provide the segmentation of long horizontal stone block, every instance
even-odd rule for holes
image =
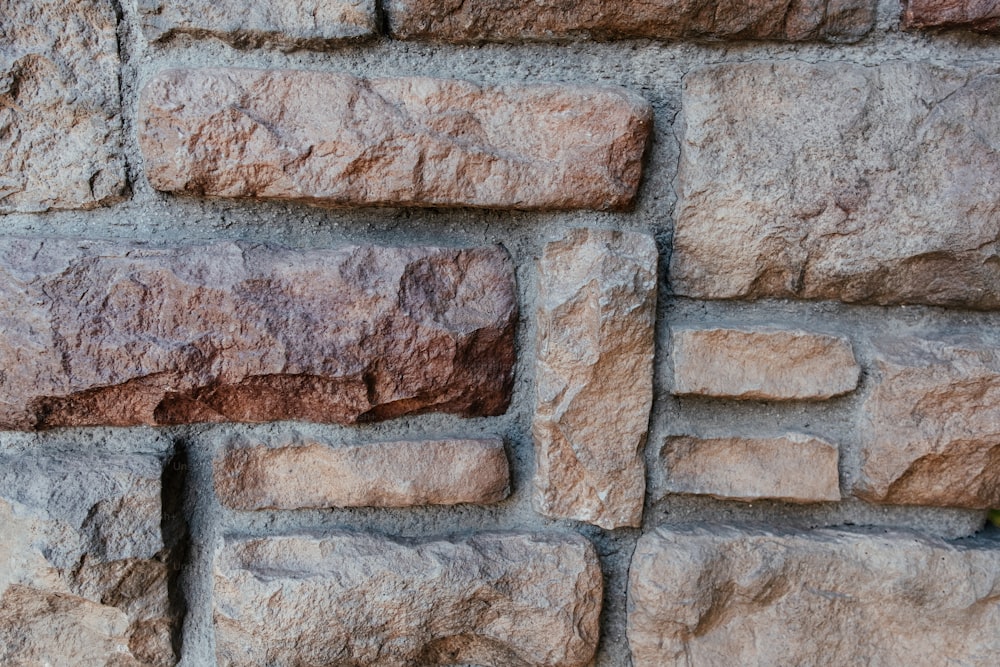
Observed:
[[[237,445],[228,448],[214,463],[215,489],[224,505],[241,510],[372,506],[391,507],[469,503],[487,504],[502,501],[509,494],[509,467],[502,439],[474,440],[451,439],[442,440],[390,442],[332,446],[314,442],[276,447]]]
[[[120,114],[119,61],[115,10],[111,0],[0,0],[0,213],[45,211],[51,209],[87,209],[119,200],[127,189]]]
[[[176,608],[171,604],[168,583],[173,563],[161,529],[162,459],[154,454],[69,455],[33,452],[0,455],[0,665],[119,665],[133,667],[170,667],[178,662],[171,642],[181,623]]]
[[[59,426],[167,424],[214,421],[263,421],[285,419],[346,423],[431,411],[476,415],[498,415],[506,409],[511,391],[517,306],[512,263],[505,250],[497,246],[466,249],[414,247],[350,247],[333,250],[294,250],[240,243],[160,249],[110,243],[0,239],[0,427],[26,430]]]
[[[530,667],[582,667],[589,664],[597,645],[603,578],[594,547],[576,534],[482,534],[457,542],[437,541],[411,545],[372,535],[340,533],[324,538],[294,536],[227,540],[217,557],[215,572],[215,626],[218,664],[227,667],[273,664],[374,665],[394,666],[467,664]]]
[[[652,117],[650,104],[637,95],[617,87],[578,87],[550,84],[486,87],[464,81],[426,78],[359,79],[345,74],[284,70],[203,69],[163,71],[146,84],[140,98],[139,139],[148,178],[156,189],[193,195],[289,200],[329,206],[460,206],[511,209],[627,209],[635,198]]]
[[[907,29],[940,28],[964,28],[986,33],[1000,33],[1000,3],[995,0],[903,0],[902,28]]]
[[[863,499],[878,503],[947,506],[985,509],[1000,507],[1000,352],[993,341],[971,337],[927,338],[896,336],[876,340],[874,386],[861,411],[861,469],[855,491]]]
[[[671,530],[658,529],[638,539],[629,574],[628,633],[634,667],[685,667],[691,665],[904,665],[930,667],[942,664],[989,666],[1000,652],[1000,549],[994,541],[951,543],[904,532],[821,530],[800,533],[720,527],[700,527]]]
[[[459,43],[535,41],[561,41],[571,39],[672,39],[693,38],[790,41],[821,40],[837,42],[858,40],[871,29],[875,16],[873,0],[806,0],[790,3],[785,0],[717,0],[656,0],[634,3],[617,0],[513,0],[478,0],[474,2],[431,0],[386,0],[385,7],[392,35],[398,39],[415,39]]]
[[[575,229],[563,239],[546,244],[539,266],[537,394],[532,426],[536,457],[533,500],[536,510],[547,516],[587,521],[606,528],[640,525],[645,491],[645,468],[642,450],[646,440],[652,397],[655,309],[657,281],[657,249],[653,237],[639,233],[592,229]]]
[[[785,330],[770,328],[739,329],[733,328],[699,328],[677,327],[671,331],[671,357],[674,369],[674,394],[765,400],[822,400],[852,391],[857,387],[861,370],[855,358],[850,342],[846,338],[798,330]]]
[[[324,48],[346,41],[373,37],[377,32],[375,0],[285,0],[278,2],[265,0],[138,0],[144,35],[151,41],[162,41],[183,34],[198,38],[209,36],[216,37],[239,47],[251,47],[271,44],[287,48]]]
[[[735,437],[721,438],[701,438],[690,436],[667,437],[660,457],[667,476],[665,487],[668,492],[709,495],[719,498],[749,501],[764,498],[800,503],[839,501],[841,497],[839,487],[838,446],[821,439],[798,433],[790,433],[784,436],[768,438]]]
[[[1000,266],[996,246],[1000,233],[1000,210],[997,206],[996,183],[1000,175],[1000,153],[996,128],[1000,126],[1000,69],[965,69],[899,62],[870,67],[843,63],[812,64],[783,61],[716,65],[694,71],[684,79],[679,198],[669,281],[677,294],[699,298],[807,298],[883,304],[909,303],[987,309],[1000,308]]]

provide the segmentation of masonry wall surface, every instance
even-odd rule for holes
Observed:
[[[373,245],[459,248],[503,245],[513,266],[517,302],[510,402],[469,417],[410,408],[351,425],[288,421],[253,424],[214,419],[170,426],[72,426],[34,432],[0,431],[0,455],[10,460],[140,454],[158,457],[163,466],[162,529],[171,613],[182,619],[172,641],[181,665],[216,665],[218,644],[214,589],[216,556],[235,539],[307,534],[320,538],[344,531],[418,542],[438,538],[457,542],[482,533],[578,534],[595,547],[604,581],[595,667],[633,665],[627,633],[630,564],[640,538],[654,561],[661,530],[721,525],[809,535],[818,528],[871,530],[875,536],[904,530],[994,555],[1000,538],[987,520],[990,493],[1000,490],[996,478],[977,479],[987,500],[947,507],[940,494],[913,503],[867,502],[852,493],[867,480],[862,455],[875,437],[865,430],[866,403],[879,389],[885,338],[975,339],[986,394],[991,396],[995,349],[1000,349],[1000,313],[989,299],[951,306],[844,303],[826,298],[707,299],[679,295],[670,274],[674,263],[685,77],[704,66],[773,61],[873,68],[898,62],[984,70],[1000,64],[1000,37],[962,29],[939,32],[900,29],[903,10],[896,0],[877,0],[872,29],[855,40],[789,42],[683,36],[668,40],[572,38],[543,43],[507,38],[501,43],[455,44],[393,39],[383,34],[321,46],[254,37],[221,40],[204,31],[182,32],[165,41],[147,42],[135,1],[115,1],[125,189],[114,178],[100,190],[70,197],[81,210],[30,211],[17,202],[0,213],[0,233],[6,238],[85,240],[173,247],[233,241],[269,244],[302,251]],[[140,91],[165,70],[212,67],[308,70],[368,78],[413,76],[462,79],[497,88],[553,82],[574,87],[620,86],[652,105],[651,131],[633,208],[621,212],[619,203],[576,210],[495,210],[488,208],[322,207],[296,201],[227,199],[161,192],[151,186],[140,144]],[[600,527],[567,513],[539,513],[533,504],[537,446],[531,431],[537,405],[540,263],[549,242],[562,240],[577,227],[637,232],[654,238],[658,255],[651,410],[644,442],[645,498],[638,526]],[[509,462],[509,494],[496,504],[444,504],[391,507],[236,510],[221,503],[214,488],[213,465],[235,442],[279,446],[314,441],[348,446],[376,442],[502,439]],[[856,389],[825,400],[781,400],[675,394],[671,332],[673,328],[794,329],[846,339],[862,371]],[[837,445],[841,501],[794,503],[767,498],[735,500],[673,491],[664,464],[667,438],[781,438],[791,433],[805,433]],[[990,415],[975,425],[995,447],[1000,431]],[[996,218],[1000,203],[995,186],[991,198],[976,209]],[[970,653],[966,664],[986,664],[995,646]],[[862,626],[845,622],[835,627],[848,638]],[[18,29],[0,12],[0,36]],[[974,627],[997,634],[995,616]],[[710,648],[700,664],[714,664]],[[0,114],[5,94],[0,78]],[[970,560],[991,564],[990,556]]]

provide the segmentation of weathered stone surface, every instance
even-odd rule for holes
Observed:
[[[678,214],[669,276],[676,293],[699,298],[795,297],[884,304],[911,303],[991,309],[1000,307],[1000,261],[997,254],[1000,212],[996,204],[996,183],[1000,175],[1000,74],[995,70],[961,70],[914,63],[893,63],[872,67],[843,63],[813,64],[785,62],[714,65],[688,74],[684,84]]]
[[[722,438],[700,438],[688,436],[668,437],[661,452],[661,459],[667,474],[665,490],[678,493],[709,495],[719,498],[749,501],[762,498],[804,503],[840,500],[837,446],[818,438],[796,433],[790,433],[781,437],[765,438],[734,437]]]
[[[500,246],[468,249],[353,247],[331,250],[289,250],[239,243],[157,250],[109,243],[1,239],[0,254],[0,427],[19,429],[103,424],[120,425],[289,419],[345,423],[436,410],[472,415],[495,415],[505,411],[511,390],[516,302],[511,259]]]
[[[977,31],[995,33],[1000,32],[1000,3],[996,0],[903,0],[904,8],[902,16],[902,25],[904,29],[938,28],[965,28]]]
[[[323,205],[460,206],[523,209],[626,209],[633,203],[640,178],[642,157],[651,126],[651,107],[643,98],[618,87],[577,87],[549,84],[484,87],[465,81],[423,78],[361,79],[342,74],[284,70],[205,69],[164,71],[150,81],[141,95],[139,133],[148,178],[156,189],[196,195],[291,200]]]
[[[169,555],[161,533],[161,460],[153,455],[57,456],[33,454],[0,456],[0,608],[0,663],[7,665],[79,665],[164,666],[176,664],[171,638],[179,620],[171,608],[168,591]]]
[[[514,1],[486,0],[471,2],[428,0],[387,0],[385,5],[392,35],[398,39],[418,39],[459,43],[475,43],[495,41],[557,41],[571,39],[595,39],[604,40],[637,38],[666,39],[697,38],[801,41],[805,40],[856,41],[870,30],[874,19],[874,3],[870,0],[806,0],[790,3],[786,0],[725,0],[721,1],[695,0],[655,0],[639,3],[605,0],[518,0]]]
[[[401,665],[460,664],[563,667],[587,665],[596,650],[603,578],[592,544],[576,534],[481,534],[456,543],[441,541],[410,545],[375,536],[341,533],[326,538],[282,537],[228,541],[218,556],[215,574],[215,619],[218,663],[223,666],[274,664]]]
[[[695,665],[906,665],[930,667],[947,664],[989,666],[1000,652],[1000,606],[996,600],[1000,584],[1000,549],[995,542],[949,543],[904,532],[825,530],[791,533],[716,527],[669,530],[660,529],[640,537],[629,572],[628,633],[634,667],[663,667]]]
[[[1000,351],[995,343],[967,338],[937,339],[885,338],[877,342],[874,389],[863,405],[861,428],[862,467],[855,493],[866,500],[883,503],[950,506],[986,509],[1000,507]]]
[[[536,456],[533,499],[536,510],[547,516],[587,521],[606,528],[640,525],[645,489],[645,469],[642,456],[652,399],[652,372],[657,271],[657,250],[653,238],[640,233],[576,228],[563,239],[546,245],[539,267],[537,397],[532,427]]]
[[[261,0],[215,0],[206,3],[201,0],[139,0],[143,32],[150,41],[165,40],[179,34],[186,34],[201,38],[207,36],[220,38],[239,47],[252,47],[271,44],[283,47],[323,48],[339,42],[370,37],[377,32],[375,0],[285,0],[281,2]]]
[[[125,190],[126,178],[122,154],[116,17],[110,0],[0,0],[0,213],[44,211],[50,209],[90,208],[119,199]]]
[[[674,369],[674,394],[683,395],[691,394],[742,399],[779,400],[806,399],[825,399],[852,391],[857,387],[860,373],[850,342],[844,338],[798,330],[713,328],[701,329],[677,327],[672,330],[671,353]]]
[[[502,439],[476,440],[443,440],[391,442],[333,446],[312,442],[301,445],[276,447],[236,445],[228,448],[214,464],[215,490],[224,504],[237,509],[250,510],[270,508],[282,509],[369,506],[396,507],[469,503],[487,504],[502,501],[509,493],[509,469]]]

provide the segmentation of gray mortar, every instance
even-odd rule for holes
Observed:
[[[866,376],[858,393],[822,403],[738,402],[670,397],[669,324],[773,324],[805,327],[849,336],[866,371],[870,368],[872,336],[887,331],[971,330],[997,332],[1000,314],[913,307],[886,308],[783,301],[750,303],[694,301],[673,298],[664,279],[670,248],[678,143],[671,126],[679,109],[681,80],[692,68],[709,63],[778,59],[849,62],[868,65],[903,59],[972,66],[1000,62],[999,39],[960,33],[931,35],[898,33],[898,0],[879,0],[878,25],[868,38],[851,45],[752,43],[664,43],[633,41],[603,44],[447,46],[393,42],[383,39],[324,52],[239,51],[214,40],[178,39],[166,45],[148,45],[138,31],[134,1],[124,1],[119,36],[123,58],[122,95],[131,196],[122,203],[98,210],[6,215],[0,221],[4,235],[136,240],[169,245],[231,239],[262,241],[293,247],[331,247],[354,243],[466,245],[502,242],[515,258],[522,307],[516,384],[511,409],[503,417],[468,420],[433,414],[348,428],[294,423],[146,428],[65,429],[38,434],[0,433],[0,451],[163,451],[165,442],[181,449],[187,458],[177,472],[186,473],[184,499],[191,545],[180,579],[188,610],[184,625],[183,666],[214,665],[211,592],[213,551],[224,534],[269,534],[349,528],[418,539],[481,530],[575,530],[592,540],[602,557],[606,590],[597,667],[629,665],[625,630],[625,585],[631,552],[640,533],[660,524],[690,521],[762,521],[789,527],[851,524],[904,527],[953,538],[973,534],[984,526],[983,512],[875,506],[848,499],[841,503],[799,506],[770,502],[738,503],[686,496],[662,496],[658,457],[665,435],[767,434],[803,429],[841,445],[842,489],[849,490],[858,471],[856,413],[870,385]],[[157,71],[176,66],[230,66],[317,69],[371,76],[423,75],[464,78],[483,83],[552,81],[568,83],[620,85],[642,94],[654,105],[655,130],[636,210],[629,213],[528,213],[467,210],[326,210],[302,205],[187,199],[154,192],[144,177],[134,129],[137,90]],[[536,263],[545,241],[560,237],[567,228],[581,226],[629,229],[655,234],[661,251],[656,392],[647,452],[650,488],[643,529],[603,530],[577,522],[547,520],[530,509],[530,485],[534,466],[530,428],[534,375]],[[503,435],[512,466],[512,495],[493,507],[236,512],[220,507],[211,486],[211,461],[219,446],[235,435],[278,444],[292,432],[327,441],[361,442],[424,437]]]

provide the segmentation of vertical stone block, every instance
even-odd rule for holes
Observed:
[[[641,449],[645,443],[652,397],[652,373],[657,272],[657,249],[652,237],[639,233],[578,228],[561,240],[547,244],[539,264],[540,282],[537,312],[537,394],[532,429],[536,453],[534,503],[537,510],[547,516],[583,520],[607,528],[640,525],[646,480]]]
[[[114,8],[109,0],[0,0],[0,213],[91,208],[119,199],[127,188],[121,134],[117,24]]]

